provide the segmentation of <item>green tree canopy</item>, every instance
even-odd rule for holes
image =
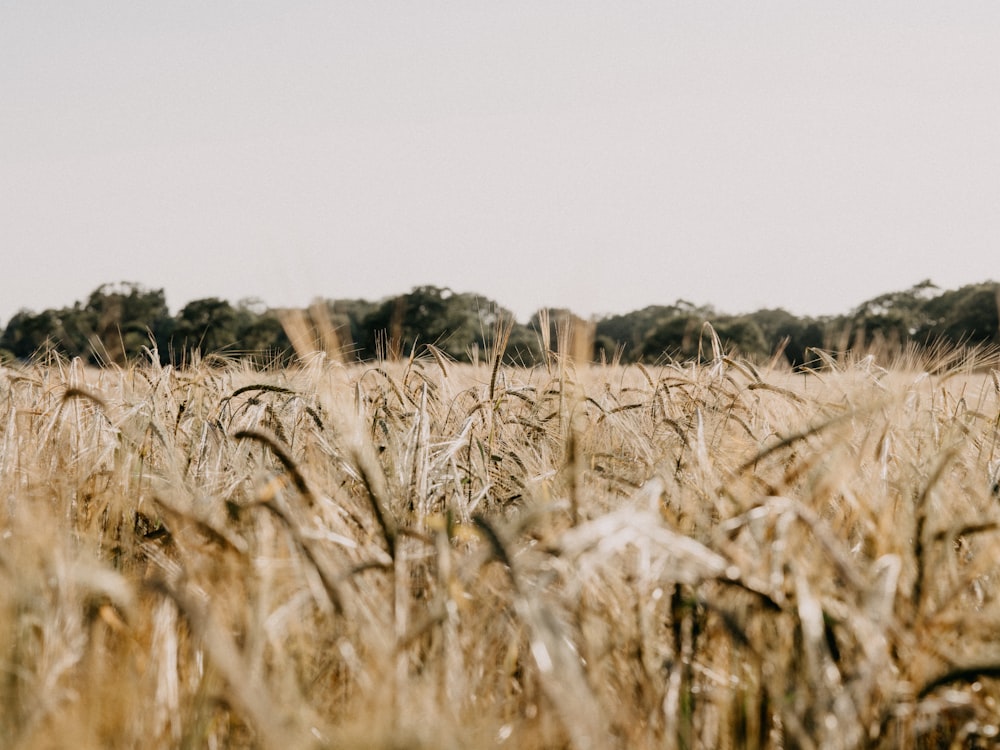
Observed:
[[[91,293],[83,307],[75,307],[70,317],[75,335],[87,335],[91,361],[122,364],[141,355],[142,349],[154,342],[159,346],[166,342],[173,324],[162,289],[154,290],[147,289],[136,283],[124,282],[118,284],[105,284]]]
[[[419,286],[407,294],[384,300],[365,317],[363,323],[361,356],[407,356],[417,347],[423,344],[432,344],[456,360],[468,362],[477,350],[483,357],[492,345],[498,320],[501,316],[508,320],[513,320],[512,314],[492,301],[474,294],[454,293],[450,289],[431,286]],[[519,334],[517,340],[519,345],[523,345],[527,337]]]
[[[965,286],[957,290],[947,291],[928,301],[924,305],[922,323],[914,335],[924,343],[935,343],[939,341],[954,345],[967,345],[1000,344],[1000,324],[998,320],[998,296],[1000,292],[997,284],[991,282]]]
[[[704,324],[710,321],[725,350],[761,360],[781,351],[790,366],[808,365],[811,349],[881,348],[888,353],[912,346],[1000,345],[997,283],[985,282],[942,292],[928,280],[904,290],[882,294],[835,318],[800,318],[782,309],[766,309],[742,315],[727,315],[680,299],[671,305],[653,305],[621,315],[606,316],[592,325],[594,356],[652,363],[665,356],[686,360],[710,351],[710,342],[704,339]],[[254,357],[262,362],[289,361],[291,344],[276,311],[247,299],[235,305],[213,296],[192,301],[172,317],[162,289],[147,289],[134,282],[98,286],[85,300],[68,307],[34,312],[23,309],[13,316],[0,335],[0,355],[24,360],[46,348],[93,363],[123,364],[143,355],[144,349],[155,344],[162,361],[189,362],[195,351]],[[460,362],[488,355],[500,320],[511,327],[506,361],[529,365],[540,362],[541,340],[547,336],[551,349],[557,350],[564,321],[581,322],[571,311],[557,308],[533,315],[527,325],[517,324],[510,312],[488,298],[434,286],[417,286],[408,293],[373,302],[357,298],[314,303],[307,316],[314,327],[335,329],[342,353],[362,359],[411,353],[430,343]],[[586,342],[592,332],[587,322]]]
[[[192,301],[183,307],[177,317],[172,336],[173,345],[181,351],[182,361],[188,361],[195,352],[202,354],[217,352],[235,351],[240,345],[237,312],[228,301],[212,297]]]
[[[27,310],[21,310],[13,316],[8,323],[0,340],[0,348],[5,349],[16,357],[22,359],[28,359],[37,352],[53,342],[53,334],[57,327],[55,312],[50,310],[37,314]]]

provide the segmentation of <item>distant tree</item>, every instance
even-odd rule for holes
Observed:
[[[1000,344],[1000,324],[998,320],[998,285],[992,281],[987,283],[968,285],[952,291],[947,291],[925,303],[923,324],[914,334],[921,343],[934,343],[941,341],[954,345]]]
[[[898,351],[911,344],[922,346],[944,344],[954,346],[1000,343],[997,309],[997,285],[993,282],[969,285],[959,289],[936,293],[939,289],[928,280],[906,290],[884,294],[867,301],[854,310],[852,314],[833,320],[829,327],[830,337],[839,342],[836,348],[883,348],[889,352]]]
[[[27,310],[21,310],[14,315],[8,323],[0,340],[0,348],[7,350],[16,357],[24,361],[47,346],[54,344],[53,333],[56,327],[56,317],[54,311],[48,310],[37,314]]]
[[[817,355],[809,350],[828,349],[828,334],[826,326],[815,320],[805,319],[804,326],[796,351],[796,359],[791,363],[797,367],[809,367],[816,363]]]
[[[939,288],[929,280],[925,280],[905,290],[892,292],[879,295],[864,302],[855,309],[854,314],[859,317],[868,316],[883,316],[893,311],[897,317],[905,320],[910,324],[917,324],[923,317],[924,309],[929,301],[935,297]]]
[[[699,339],[704,319],[698,315],[687,313],[671,316],[662,322],[644,338],[642,348],[643,359],[647,361],[656,361],[665,356],[674,359],[690,359],[698,356]]]
[[[531,366],[541,361],[541,349],[537,333],[530,326],[514,321],[511,330],[506,349],[506,361],[523,366]],[[504,312],[511,316],[507,319],[513,321],[513,315],[508,310]]]
[[[457,294],[448,289],[431,286],[419,286],[407,294],[384,300],[368,313],[362,322],[360,336],[361,356],[367,358],[378,356],[409,356],[414,349],[426,344],[434,345],[456,360],[468,361],[476,350],[483,356],[491,346],[498,315],[512,320],[513,314],[489,300],[473,294]],[[518,336],[519,342],[526,337]]]
[[[240,300],[235,309],[235,325],[237,341],[234,345],[235,351],[240,354],[252,358],[258,365],[285,364],[291,361],[293,352],[289,339],[276,313],[259,302],[251,300]]]
[[[240,336],[237,311],[228,301],[213,297],[194,300],[183,307],[177,317],[173,332],[173,344],[180,362],[189,362],[196,351],[202,355],[227,351],[236,353],[240,346]]]
[[[608,316],[596,322],[595,335],[598,345],[610,354],[621,348],[623,361],[630,362],[639,361],[643,356],[647,337],[660,326],[680,313],[676,306],[665,306],[657,305],[620,315]]]
[[[535,312],[528,321],[528,328],[534,332],[540,347],[544,341],[548,341],[549,351],[556,353],[561,351],[568,344],[560,341],[566,325],[571,323],[576,316],[572,311],[566,308],[542,308]],[[547,320],[547,327],[543,324],[543,320]]]
[[[24,309],[14,316],[9,323],[4,335],[9,344],[8,351],[20,358],[25,359],[43,349],[49,349],[67,357],[86,356],[89,350],[86,332],[79,331],[77,317],[79,311],[78,307],[59,310],[49,309],[37,314]]]
[[[58,342],[58,348],[70,357],[79,356],[93,363],[101,360],[94,352],[95,347],[103,349],[95,334],[95,314],[85,308],[80,302],[76,302],[72,307],[54,311],[53,326],[51,333],[53,340]],[[150,343],[148,336],[144,343]]]
[[[666,356],[688,359],[710,351],[703,324],[710,320],[725,350],[762,360],[781,350],[790,366],[808,366],[812,349],[880,348],[887,353],[912,345],[1000,345],[997,283],[989,282],[942,292],[928,280],[910,288],[873,297],[845,315],[827,318],[799,318],[781,309],[731,316],[680,299],[672,305],[655,305],[598,320],[593,327],[593,358],[652,362]],[[38,313],[23,309],[12,317],[0,335],[0,357],[26,359],[45,348],[94,363],[122,364],[141,356],[145,348],[155,345],[162,361],[189,362],[193,352],[225,351],[234,356],[250,356],[263,363],[288,361],[292,354],[289,339],[277,314],[258,301],[244,300],[236,305],[215,297],[191,301],[174,317],[169,313],[163,292],[124,282],[99,286],[83,302]],[[395,353],[404,357],[430,343],[458,361],[487,357],[500,320],[511,327],[505,361],[529,365],[539,362],[543,338],[558,352],[569,320],[579,329],[582,322],[566,309],[549,309],[545,331],[538,312],[525,325],[517,324],[509,311],[489,299],[436,286],[417,286],[408,293],[376,302],[359,299],[326,301],[324,324],[334,327],[343,353],[362,359]],[[308,311],[313,326],[325,307],[322,303]]]
[[[77,331],[77,318],[78,308],[60,310],[47,309],[39,314],[23,309],[12,317],[0,338],[0,347],[6,350],[10,356],[24,360],[43,350],[50,349],[67,357],[86,356],[88,352],[88,343],[86,332]]]
[[[668,318],[646,337],[643,348],[643,357],[650,362],[666,356],[673,359],[709,359],[712,355],[712,343],[706,323],[710,323],[720,341],[723,354],[735,354],[756,359],[769,357],[770,349],[759,325],[749,316],[716,316],[711,320],[694,312],[687,312]]]
[[[75,307],[72,319],[76,335],[87,333],[91,361],[122,364],[141,355],[144,348],[155,342],[160,349],[161,358],[165,356],[165,348],[173,322],[168,309],[163,290],[150,290],[130,281],[117,284],[104,284],[91,293],[84,305]]]
[[[851,327],[851,347],[858,350],[863,350],[874,346],[882,348],[889,352],[901,352],[915,329],[909,316],[900,311],[889,311],[884,313],[867,315],[855,318]]]
[[[681,353],[683,334],[689,320],[698,319],[702,321],[719,317],[713,307],[696,305],[686,300],[680,299],[671,305],[653,305],[622,315],[608,316],[597,322],[595,332],[598,344],[607,350],[621,349],[624,362],[644,361],[649,362],[655,361],[668,351],[673,352],[672,356],[689,356]]]
[[[757,324],[766,342],[768,355],[772,355],[780,349],[787,363],[793,367],[801,366],[811,359],[808,353],[809,348],[822,348],[824,344],[824,331],[821,322],[810,318],[800,318],[782,309],[761,309],[746,316]]]
[[[715,330],[719,338],[725,353],[735,353],[741,356],[758,360],[770,357],[771,350],[759,325],[751,316],[719,317],[713,324]]]
[[[378,304],[362,299],[341,299],[327,301],[330,321],[339,336],[345,355],[352,357],[364,356],[366,348],[370,335],[365,326],[368,318],[377,308]]]
[[[546,345],[549,352],[574,358],[577,362],[588,361],[613,360],[620,345],[608,336],[598,336],[597,331],[598,321],[583,318],[566,308],[542,308],[533,314],[523,332],[526,342],[533,338],[531,348],[532,356],[536,362],[542,361],[541,352]]]
[[[836,348],[868,349],[875,347],[884,350],[888,354],[901,352],[916,333],[929,323],[926,312],[928,303],[937,288],[931,281],[925,280],[906,290],[886,293],[864,302],[851,313],[831,321],[830,330],[831,338],[837,341]]]

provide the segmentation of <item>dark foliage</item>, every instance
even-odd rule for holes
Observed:
[[[590,328],[594,359],[642,362],[713,357],[713,331],[724,354],[738,354],[761,362],[777,356],[793,367],[807,366],[815,360],[812,349],[878,348],[890,354],[920,347],[1000,345],[997,283],[985,282],[943,292],[927,280],[907,290],[884,294],[865,302],[846,315],[818,318],[799,317],[781,309],[764,309],[741,315],[728,315],[681,300],[595,320]],[[162,362],[181,365],[210,354],[254,358],[259,364],[286,363],[295,356],[277,311],[249,300],[234,305],[218,297],[191,301],[174,316],[169,312],[163,290],[150,290],[132,282],[99,286],[84,302],[38,313],[22,309],[9,320],[0,337],[0,359],[26,360],[47,350],[95,364],[123,364],[157,351]],[[407,357],[426,353],[428,345],[458,361],[486,360],[500,331],[508,334],[506,361],[529,366],[540,362],[543,339],[557,352],[568,321],[581,322],[568,310],[550,310],[547,316],[548,331],[542,331],[544,317],[536,313],[526,325],[515,322],[511,312],[479,295],[420,285],[408,293],[373,302],[361,299],[319,302],[337,336],[344,356],[360,359]]]

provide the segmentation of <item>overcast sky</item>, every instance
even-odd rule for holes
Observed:
[[[916,2],[518,2],[171,0],[0,0],[0,322],[17,310],[67,306],[104,282],[133,281],[164,290],[173,311],[197,297],[259,298],[271,305],[305,305],[314,297],[378,299],[425,283],[480,293],[514,310],[523,321],[539,306],[567,306],[584,315],[624,312],[682,298],[733,313],[780,306],[798,314],[844,313],[867,298],[930,278],[945,289],[996,278],[1000,228],[1000,2]]]

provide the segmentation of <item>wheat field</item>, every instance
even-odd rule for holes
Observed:
[[[532,370],[501,364],[500,349],[479,365],[458,365],[430,346],[408,361],[346,365],[318,354],[293,368],[256,370],[234,361],[206,360],[181,371],[151,363],[96,371],[54,356],[0,371],[0,742],[4,748],[797,748],[984,747],[996,742],[1000,667],[998,582],[1000,385],[994,356],[878,359],[825,356],[825,367],[803,375],[714,354],[700,364],[669,363],[660,367],[584,364],[553,354]]]

